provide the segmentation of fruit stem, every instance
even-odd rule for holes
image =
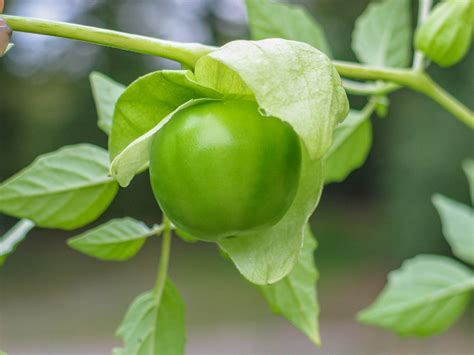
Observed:
[[[421,26],[428,17],[432,6],[432,0],[419,0],[419,8],[418,12],[417,29]],[[412,67],[414,71],[419,71],[423,72],[425,68],[425,62],[424,64],[425,58],[423,52],[416,50],[414,56],[413,63]]]

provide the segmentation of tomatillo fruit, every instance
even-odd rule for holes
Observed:
[[[150,159],[150,174],[152,187],[156,198],[162,210],[178,228],[201,240],[216,241],[221,238],[246,234],[272,225],[278,222],[289,208],[295,197],[301,169],[301,151],[299,138],[290,125],[274,117],[265,117],[260,114],[256,103],[249,101],[226,100],[201,103],[177,112],[172,119],[158,131],[153,140]]]

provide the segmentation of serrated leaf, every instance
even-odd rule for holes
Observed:
[[[335,128],[333,142],[331,147],[324,158],[325,164],[324,163],[325,184],[336,182],[340,182],[346,179],[351,172],[362,166],[366,159],[370,150],[372,142],[372,127],[370,119],[371,110],[367,112],[351,110],[345,121]]]
[[[98,121],[98,125],[101,130],[108,135],[110,136],[115,106],[119,98],[125,90],[125,86],[111,79],[105,75],[98,72],[92,72],[90,76],[90,81],[95,102],[99,118]]]
[[[470,292],[474,287],[474,277],[471,271],[461,264],[447,257],[428,255],[421,255],[412,259],[405,261],[400,269],[390,273],[388,277],[388,283],[382,292],[371,306],[359,313],[358,318],[360,322],[389,329],[401,335],[407,335],[428,336],[440,333],[452,325],[463,313],[470,299]]]
[[[443,229],[443,233],[453,252],[457,257],[466,262],[474,265],[474,209],[470,207],[448,198],[442,195],[437,194],[432,197],[433,203],[437,210],[441,218]]]
[[[252,39],[257,40],[272,38],[279,38],[304,42],[320,50],[331,57],[332,53],[324,32],[322,28],[310,14],[303,7],[296,5],[292,5],[265,0],[246,0],[248,15],[249,26]]]
[[[353,34],[352,47],[358,59],[363,63],[376,66],[399,67],[405,67],[409,65],[411,56],[412,35],[411,32],[411,13],[410,0],[384,0],[371,2],[361,16],[357,19]]]
[[[472,159],[466,159],[465,161],[464,159],[462,166],[468,180],[470,190],[471,198],[471,202],[474,207],[474,160]]]
[[[291,272],[298,259],[302,245],[305,226],[309,218],[317,206],[322,191],[323,181],[322,165],[320,160],[310,160],[306,149],[302,145],[302,170],[299,184],[295,200],[283,218],[275,225],[263,231],[220,241],[219,246],[227,253],[243,276],[253,283],[260,285],[272,284],[279,281]]]
[[[68,245],[72,248],[85,254],[103,260],[123,261],[131,258],[140,250],[147,238],[153,235],[157,232],[156,228],[149,228],[144,223],[129,217],[119,219],[115,219],[81,234],[68,240]]]
[[[122,323],[117,331],[117,336],[123,340],[125,347],[121,349],[114,349],[114,355],[167,355],[171,354],[176,355],[184,354],[185,340],[185,316],[184,304],[177,290],[168,278],[159,304],[157,304],[156,294],[152,291],[147,292],[137,297],[133,302],[128,310]]]
[[[0,185],[0,211],[11,216],[32,220],[37,226],[47,228],[56,228],[68,230],[78,228],[93,221],[101,215],[112,201],[118,191],[118,186],[108,175],[109,165],[107,152],[101,148],[87,144],[80,144],[66,147],[54,152],[40,156],[31,165]]]
[[[162,120],[179,107],[190,100],[205,97],[217,98],[221,95],[215,91],[195,82],[193,72],[184,70],[174,71],[165,70],[152,73],[138,79],[128,86],[118,100],[115,108],[111,134],[109,142],[109,147],[111,160],[118,156],[127,146],[153,128]]]
[[[0,238],[0,266],[3,265],[8,255],[12,254],[18,245],[18,244],[22,242],[31,229],[34,227],[34,223],[26,219],[22,219],[13,227],[5,234]]]
[[[285,317],[293,324],[307,335],[313,343],[320,346],[320,339],[318,319],[319,315],[319,306],[317,301],[316,288],[316,282],[319,276],[314,260],[314,252],[317,246],[317,242],[312,233],[309,225],[306,225],[304,235],[304,243],[298,261],[292,271],[283,279],[271,285],[257,286],[267,301],[272,311]]]
[[[338,73],[330,60],[325,54],[305,43],[279,39],[269,39],[258,41],[237,41],[231,42],[206,56],[200,58],[196,64],[195,73],[197,80],[204,85],[215,89],[227,96],[256,98],[262,114],[277,117],[291,125],[306,146],[312,159],[320,159],[330,146],[335,126],[345,118],[349,110],[348,100]]]
[[[176,113],[193,105],[211,100],[212,99],[200,99],[190,100],[179,107],[161,120],[156,126],[152,128],[143,135],[139,137],[122,150],[114,159],[111,164],[110,173],[119,183],[123,187],[127,187],[130,183],[135,175],[148,167],[150,150],[155,135]]]

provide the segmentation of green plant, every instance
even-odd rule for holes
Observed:
[[[184,352],[184,306],[177,290],[167,276],[172,230],[186,241],[213,240],[247,280],[256,284],[273,311],[287,318],[316,344],[320,343],[315,283],[318,277],[313,258],[316,242],[307,222],[317,206],[324,184],[342,181],[365,161],[372,142],[371,113],[384,116],[389,108],[387,94],[406,87],[430,97],[470,128],[474,128],[474,115],[470,110],[433,81],[427,73],[424,52],[416,51],[410,68],[412,34],[410,0],[385,0],[372,3],[357,21],[353,38],[353,49],[361,64],[332,60],[332,52],[322,28],[301,8],[262,0],[247,0],[251,36],[257,41],[236,40],[219,48],[197,44],[179,43],[79,25],[5,15],[3,19],[13,30],[64,37],[176,60],[184,66],[182,70],[153,72],[125,87],[97,72],[90,76],[99,116],[98,126],[109,136],[108,150],[86,144],[70,146],[40,157],[30,166],[0,185],[0,212],[22,219],[17,226],[0,240],[0,254],[3,261],[34,226],[72,230],[94,222],[110,204],[121,187],[127,187],[135,176],[150,168],[151,178],[159,203],[166,213],[161,224],[150,227],[132,218],[116,219],[68,240],[69,246],[83,253],[104,260],[122,261],[133,257],[150,237],[161,236],[162,244],[158,275],[153,289],[137,298],[130,307],[117,333],[125,345],[114,354],[179,354]],[[201,197],[192,208],[181,214],[183,200],[177,187],[187,177],[181,174],[173,182],[165,166],[193,175],[198,164],[208,164],[207,153],[197,156],[193,146],[184,144],[183,152],[173,149],[169,136],[205,137],[185,131],[187,121],[198,122],[213,143],[223,134],[207,121],[211,112],[235,138],[243,127],[252,129],[255,139],[232,138],[243,157],[230,161],[226,149],[209,153],[209,157],[226,160],[223,171],[208,169],[207,183],[194,184],[192,194]],[[464,294],[455,308],[432,320],[429,326],[417,323],[408,329],[403,328],[405,309],[397,308],[390,324],[373,321],[366,311],[360,319],[407,334],[430,334],[444,329],[456,318],[474,286],[472,272],[447,265],[447,288],[462,282]],[[236,224],[222,216],[214,223],[206,217],[216,212],[209,207],[221,202],[228,208],[235,196],[224,191],[225,184],[245,195],[258,177],[263,186],[256,191],[266,197],[260,202],[252,192],[226,212],[240,216]],[[362,111],[350,110],[346,93],[369,97]],[[228,100],[246,101],[251,110],[241,104],[230,113],[216,114]],[[431,0],[419,0],[419,25],[429,16]],[[434,260],[417,260],[406,267],[409,274],[420,266],[431,268]],[[243,186],[236,178],[236,170],[247,169]],[[261,164],[277,167],[267,177]],[[407,279],[394,277],[403,287]],[[0,42],[5,48],[8,37],[2,36]],[[201,215],[196,206],[210,209]],[[273,145],[271,158],[264,150]],[[427,274],[420,274],[416,282],[422,282]],[[275,184],[284,181],[282,192]],[[263,208],[262,217],[255,213]],[[298,141],[301,149],[295,152]]]
[[[174,115],[172,120],[156,133],[150,153],[150,174],[152,186],[157,200],[163,211],[177,227],[196,237],[214,241],[227,237],[234,237],[244,234],[254,233],[278,222],[288,209],[295,197],[300,173],[301,156],[298,138],[289,125],[283,123],[276,118],[265,118],[259,114],[257,105],[251,101],[225,101],[201,102],[178,112]]]
[[[464,265],[450,258],[436,255],[419,255],[412,259],[405,261],[400,269],[390,273],[388,277],[388,284],[373,304],[358,314],[359,320],[365,323],[380,326],[394,331],[401,335],[431,336],[446,330],[460,317],[465,310],[471,298],[471,291],[474,286],[474,279],[472,271]],[[469,264],[474,266],[474,244],[473,240],[474,222],[474,209],[440,195],[433,195],[433,202],[441,217],[443,228],[443,232],[455,256]],[[466,174],[469,180],[471,191],[474,191],[474,160],[467,160],[464,164]],[[474,205],[474,194],[472,200]]]

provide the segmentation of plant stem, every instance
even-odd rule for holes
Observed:
[[[139,53],[153,55],[175,60],[193,68],[198,58],[214,50],[214,47],[207,46],[196,43],[182,43],[164,40],[121,32],[74,24],[31,18],[3,15],[2,16],[14,31],[25,32],[48,35],[60,37],[92,43]]]
[[[163,224],[162,244],[161,253],[155,286],[154,292],[155,294],[156,304],[159,305],[160,304],[167,277],[169,260],[170,256],[171,240],[171,223],[168,218],[165,215],[163,219]]]
[[[418,13],[417,28],[420,27],[427,18],[430,12],[432,5],[432,0],[419,0],[419,8]],[[425,58],[423,53],[417,50],[415,52],[412,69],[416,71],[424,71],[425,68],[424,61]]]
[[[463,122],[468,126],[474,129],[474,113],[447,92],[437,84],[426,74],[422,72],[418,72],[408,69],[399,69],[379,67],[372,67],[354,63],[339,61],[333,61],[334,64],[340,75],[349,78],[357,79],[390,81],[403,86],[408,87],[429,97],[435,101],[451,113],[458,119]]]
[[[345,89],[349,94],[366,96],[371,95],[385,95],[397,90],[401,88],[400,85],[389,82],[361,82],[345,79],[342,80]]]
[[[180,43],[92,27],[46,20],[12,16],[2,15],[10,27],[15,31],[36,33],[73,39],[131,51],[163,57],[174,60],[193,68],[199,58],[217,49],[216,47],[202,45],[195,43]],[[380,67],[374,67],[342,61],[333,61],[334,64],[340,75],[347,78],[367,80],[381,80],[391,82],[384,85],[393,85],[393,83],[413,89],[430,97],[471,128],[474,128],[474,115],[470,110],[431,80],[429,76],[420,71],[408,69],[399,69]],[[369,93],[371,87],[365,86],[356,88],[355,82],[349,82],[350,90]],[[381,90],[395,90],[395,86],[388,86]]]

